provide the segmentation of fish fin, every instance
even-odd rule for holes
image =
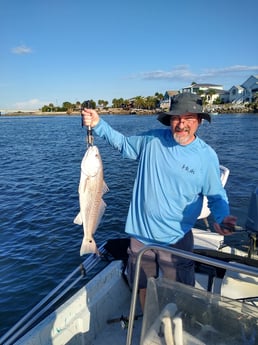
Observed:
[[[75,218],[73,222],[76,224],[81,225],[82,225],[83,222],[82,221],[81,213],[79,212],[77,216]]]
[[[106,181],[103,181],[103,185],[102,194],[103,195],[109,191],[109,189],[106,183],[104,182]]]
[[[99,254],[99,253],[95,240],[92,238],[88,238],[84,237],[81,245],[80,252],[80,256],[81,256],[92,253]]]

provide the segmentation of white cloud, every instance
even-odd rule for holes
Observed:
[[[258,71],[258,66],[251,66],[239,65],[236,65],[232,66],[226,67],[219,69],[213,69],[207,70],[208,74],[209,72],[213,74],[218,74],[222,75],[226,73],[231,73],[233,74],[239,72],[253,72],[257,73]]]
[[[186,80],[190,78],[195,78],[195,73],[191,72],[188,65],[179,65],[181,66],[177,66],[170,71],[166,71],[160,70],[148,72],[140,73],[138,76],[143,79],[169,79]]]
[[[182,81],[186,81],[193,80],[198,81],[208,79],[229,75],[233,77],[239,75],[239,73],[258,73],[258,66],[253,66],[237,65],[221,68],[208,69],[204,69],[198,72],[191,71],[188,65],[179,65],[181,66],[176,66],[170,71],[157,70],[157,71],[144,72],[137,75],[133,76],[133,78],[138,78],[142,79],[155,80],[161,79],[165,80]]]
[[[22,102],[18,102],[14,105],[15,109],[20,110],[33,110],[35,111],[40,109],[44,104],[49,104],[37,99],[32,99],[27,101]]]
[[[15,54],[21,55],[25,54],[29,54],[32,53],[32,49],[28,47],[25,46],[25,45],[22,45],[12,48],[12,52]]]

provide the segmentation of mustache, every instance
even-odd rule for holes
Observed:
[[[181,132],[188,131],[189,133],[189,129],[190,130],[188,126],[183,127],[185,128],[181,128],[177,126],[175,128],[176,133],[177,132]]]

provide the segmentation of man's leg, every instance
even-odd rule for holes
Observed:
[[[141,264],[138,289],[139,287],[139,297],[142,310],[144,312],[145,296],[146,298],[147,279],[150,277],[157,277],[157,271],[156,256],[153,251],[149,250],[142,256]],[[131,288],[133,287],[134,278],[135,272],[135,267],[137,254],[144,246],[144,244],[137,240],[131,237],[130,246],[128,249],[129,258],[128,259],[127,269],[128,281]]]
[[[158,264],[163,276],[172,280],[180,282],[189,285],[194,286],[195,282],[194,263],[192,260],[186,259],[179,256],[173,255],[167,252],[160,251],[158,254]],[[193,250],[193,235],[191,230],[180,240],[175,244],[171,245],[172,248],[174,248],[192,252]]]

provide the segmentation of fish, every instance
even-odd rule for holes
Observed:
[[[81,162],[81,173],[78,191],[79,195],[79,199],[80,211],[74,220],[74,224],[83,225],[84,234],[80,250],[80,256],[91,253],[100,254],[93,236],[98,227],[106,208],[106,204],[103,199],[103,195],[110,190],[109,189],[104,180],[102,159],[98,148],[95,144],[88,147],[88,148]]]

